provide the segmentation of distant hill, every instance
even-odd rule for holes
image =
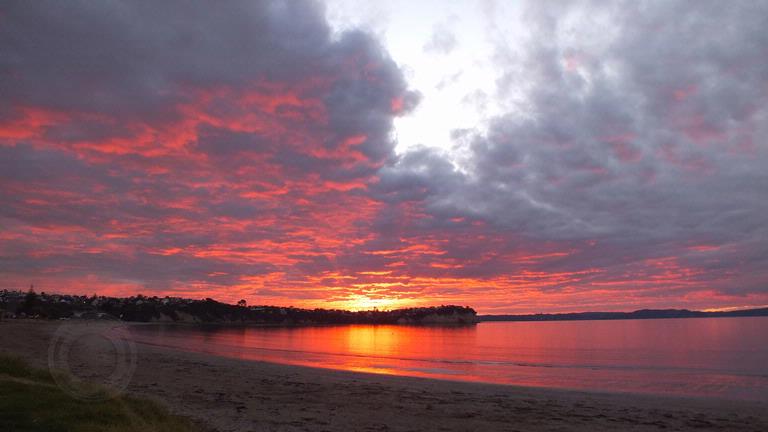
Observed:
[[[684,309],[645,309],[632,312],[592,312],[549,314],[507,315],[482,315],[478,316],[479,321],[483,322],[494,321],[561,321],[584,320],[608,320],[641,319],[684,318],[723,317],[741,317],[768,316],[768,308],[753,309],[715,312],[693,311]]]

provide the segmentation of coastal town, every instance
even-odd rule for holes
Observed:
[[[167,296],[163,297],[138,295],[123,298],[94,295],[49,294],[44,292],[36,293],[33,286],[27,292],[16,290],[0,290],[0,318],[5,319],[31,318],[36,319],[93,319],[138,322],[230,323],[235,324],[274,325],[351,324],[440,324],[469,325],[477,323],[477,314],[473,308],[455,305],[400,309],[388,311],[373,310],[363,311],[351,311],[332,309],[307,309],[265,305],[249,306],[244,299],[233,305],[207,298],[198,300]]]

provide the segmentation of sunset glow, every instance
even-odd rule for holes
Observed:
[[[768,305],[768,79],[765,4],[731,8],[726,15],[662,4],[642,8],[622,3],[551,5],[541,2],[488,3],[487,12],[458,1],[435,15],[394,1],[379,18],[356,1],[235,2],[224,6],[96,2],[81,10],[65,2],[0,5],[0,282],[0,288],[81,294],[171,296],[313,308],[384,309],[445,304],[471,305],[480,313],[520,313],[677,308],[722,310]],[[713,39],[724,22],[739,24]],[[408,20],[431,19],[417,26]]]

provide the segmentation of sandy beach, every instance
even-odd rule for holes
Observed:
[[[768,406],[755,402],[651,396],[616,393],[596,393],[471,383],[358,373],[239,360],[137,344],[136,368],[126,388],[128,393],[157,400],[169,406],[173,412],[194,418],[205,430],[218,431],[492,431],[656,431],[687,430],[768,431]],[[61,325],[84,326],[97,333],[128,324],[100,322],[62,322],[17,320],[0,322],[0,352],[20,356],[40,367],[47,367],[49,346],[56,331]],[[98,382],[114,370],[115,348],[103,338],[88,337],[79,340],[69,356],[69,371],[77,376]]]

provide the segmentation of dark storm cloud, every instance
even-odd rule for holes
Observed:
[[[241,157],[246,153],[259,154],[269,150],[270,141],[265,137],[255,133],[236,132],[225,128],[216,128],[209,125],[203,125],[198,129],[196,142],[190,146],[212,158],[220,158],[224,159],[233,157],[236,158]]]
[[[4,103],[21,102],[67,110],[73,109],[144,117],[168,111],[168,106],[185,100],[183,86],[243,85],[255,77],[261,76],[278,80],[301,80],[308,67],[320,68],[325,50],[330,48],[327,28],[320,7],[304,1],[259,3],[249,2],[233,2],[226,6],[213,8],[203,3],[138,1],[134,2],[35,2],[13,1],[4,3],[2,10],[2,62]]]
[[[227,88],[235,92],[248,91],[260,83],[278,83],[284,86],[307,86],[308,80],[330,83],[331,89],[309,86],[301,96],[308,98],[319,97],[327,105],[331,134],[324,137],[329,148],[351,135],[364,134],[368,139],[359,146],[365,155],[378,162],[390,154],[391,100],[406,93],[401,73],[376,41],[361,32],[351,31],[332,41],[321,5],[310,1],[268,2],[234,2],[214,8],[202,3],[174,2],[46,2],[38,2],[5,2],[2,7],[0,34],[0,91],[3,95],[2,112],[29,106],[80,114],[92,113],[125,121],[135,120],[155,124],[182,116],[179,105],[194,103],[197,90]],[[84,136],[103,137],[105,125],[97,120],[84,121],[79,118],[77,125],[60,125],[50,132],[58,140]],[[220,114],[239,110],[224,99],[218,109]]]

